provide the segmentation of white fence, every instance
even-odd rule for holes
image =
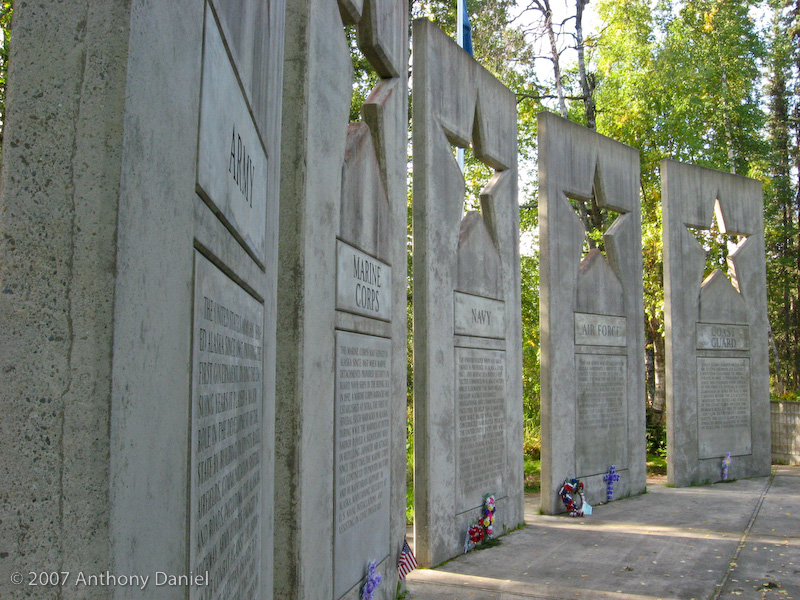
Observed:
[[[772,464],[783,464],[800,465],[800,402],[794,401],[771,401],[771,408]]]

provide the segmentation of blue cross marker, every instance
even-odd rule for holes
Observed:
[[[603,479],[607,484],[607,502],[611,501],[613,497],[613,490],[614,482],[619,481],[620,475],[616,473],[616,466],[611,464],[608,474],[604,475]]]

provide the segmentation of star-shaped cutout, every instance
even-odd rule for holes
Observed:
[[[567,193],[567,199],[583,225],[585,232],[583,251],[584,257],[596,248],[607,258],[605,249],[604,236],[606,232],[616,220],[618,216],[624,213],[611,209],[605,205],[604,198],[600,184],[596,176],[593,187],[591,197],[587,198]]]
[[[711,224],[708,228],[700,228],[687,225],[687,229],[694,235],[700,245],[706,252],[706,258],[703,276],[704,281],[717,270],[724,274],[735,289],[739,291],[738,283],[735,268],[732,259],[737,250],[745,243],[747,236],[743,234],[729,233],[725,221],[720,201],[716,198],[714,213]]]
[[[464,156],[464,167],[463,172],[465,188],[465,196],[462,214],[472,211],[481,211],[480,195],[486,189],[495,170],[485,164],[474,156],[474,152],[472,144],[465,148],[454,148],[454,155],[459,150],[463,150]]]

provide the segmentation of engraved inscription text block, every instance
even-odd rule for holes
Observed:
[[[391,319],[391,284],[392,272],[390,266],[355,248],[337,239],[337,288],[336,307],[341,310],[386,321]]]
[[[499,498],[505,495],[504,479],[506,448],[506,418],[505,385],[506,358],[504,351],[484,350],[455,347],[456,433],[456,511],[460,513],[481,506],[485,493],[495,493]]]
[[[392,340],[348,332],[336,331],[335,432],[334,523],[334,597],[338,598],[362,578],[368,560],[382,560],[389,552],[390,417],[391,380],[390,373]]]
[[[575,364],[577,381],[576,448],[577,472],[586,475],[604,473],[613,463],[619,469],[627,468],[627,442],[628,436],[627,413],[627,358],[623,356],[612,356],[581,354],[575,354]]]
[[[697,349],[722,350],[741,350],[745,351],[749,350],[749,326],[742,325],[705,323],[697,322]]]
[[[221,600],[252,598],[258,593],[261,561],[262,445],[262,388],[263,306],[203,256],[196,252],[193,333],[190,517],[190,570],[197,574],[209,572],[210,586],[204,588],[190,587],[190,599]]]
[[[698,357],[697,363],[698,405],[698,438],[700,458],[724,457],[728,451],[733,455],[743,455],[750,454],[752,450],[750,386],[750,360],[746,358],[704,358]]]
[[[207,5],[201,98],[197,182],[206,199],[213,204],[233,231],[260,262],[265,261],[267,188],[267,156],[227,53],[214,17]]]

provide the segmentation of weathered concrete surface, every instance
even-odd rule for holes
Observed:
[[[699,487],[677,489],[665,487],[663,482],[648,481],[648,494],[597,507],[593,516],[580,519],[539,515],[537,497],[526,496],[526,527],[503,538],[501,546],[467,554],[436,570],[415,570],[407,577],[408,600],[511,600],[534,599],[683,600],[737,597],[752,600],[800,597],[800,506],[799,467],[778,467],[774,481],[767,477]]]
[[[199,251],[263,307],[263,398],[274,398],[275,262],[259,265],[196,192],[204,26],[217,26],[205,17],[206,4],[182,0],[141,3],[53,2],[16,6],[3,161],[2,217],[2,339],[3,405],[0,411],[0,489],[0,595],[4,598],[141,598],[136,586],[75,585],[79,573],[151,576],[157,571],[178,575],[189,574],[189,479],[191,422],[194,264]],[[281,81],[283,2],[270,2],[270,41],[253,67],[267,81]],[[260,138],[269,157],[272,181],[278,180],[280,96],[271,92],[267,108],[259,110]],[[265,541],[257,568],[259,597],[272,598],[272,502],[258,504]],[[264,498],[272,495],[272,401],[265,399],[261,431],[264,453],[260,478]],[[265,256],[277,253],[277,187],[273,182],[259,200],[268,206],[263,218]],[[12,586],[10,572],[69,571],[72,579],[54,587]],[[185,586],[165,586],[152,593],[166,599],[188,597]],[[247,23],[252,2],[239,5],[236,18]],[[231,139],[228,131],[220,157],[226,161]]]
[[[759,181],[709,169],[666,160],[661,163],[663,182],[663,200],[668,473],[670,483],[677,486],[722,480],[721,463],[727,451],[733,454],[729,476],[738,478],[764,475],[769,472],[771,459],[766,287],[762,187]],[[718,269],[703,282],[705,253],[688,227],[708,229],[717,210],[717,222],[730,234],[745,235],[746,239],[727,259],[732,282]],[[724,333],[728,324],[748,330],[749,344],[745,350],[738,343],[739,335],[719,335],[718,348],[706,349],[697,335],[705,323]],[[702,383],[724,369],[728,371],[719,382],[710,385]],[[714,397],[714,389],[724,389],[726,396]],[[710,410],[711,401],[720,403],[720,410]],[[732,394],[741,400],[739,408],[730,399]],[[730,416],[737,417],[735,422],[722,422]]]
[[[25,5],[14,7],[14,45],[11,52],[2,166],[0,273],[0,366],[2,404],[0,412],[0,590],[2,598],[53,597],[56,590],[11,584],[11,573],[47,570],[107,569],[112,561],[109,545],[109,402],[111,391],[116,220],[121,156],[129,9],[118,3],[84,1],[66,5],[48,1],[47,10]],[[106,589],[91,589],[82,598],[107,598]],[[66,590],[65,598],[75,597],[75,590]]]
[[[276,535],[285,558],[283,568],[276,570],[275,598],[309,600],[359,597],[368,560],[377,560],[384,579],[376,598],[393,599],[397,578],[396,563],[405,532],[406,258],[407,199],[406,188],[407,104],[407,4],[403,0],[351,2],[311,0],[288,3],[283,101],[279,287],[278,326],[276,481]],[[383,338],[381,342],[364,342],[364,347],[384,348],[383,342],[390,340],[389,465],[389,506],[380,509],[389,522],[363,532],[364,542],[337,556],[333,549],[352,530],[352,524],[338,521],[346,486],[339,478],[339,438],[345,436],[339,410],[343,402],[336,379],[341,351],[335,341],[341,334]],[[384,269],[372,289],[392,296],[389,314],[352,302],[337,304],[337,297],[359,286],[358,278],[341,281],[348,273],[337,273],[338,248],[350,253],[350,269],[354,255],[393,269],[390,285]],[[362,109],[363,123],[349,125],[353,70],[343,19],[357,24],[359,46],[381,78]]]
[[[413,211],[414,255],[414,300],[415,540],[421,565],[435,565],[462,552],[467,529],[481,514],[484,494],[494,494],[498,497],[495,528],[500,533],[521,523],[523,501],[520,276],[518,240],[516,104],[512,94],[432,23],[421,18],[414,23],[414,196]],[[477,157],[496,171],[481,195],[481,210],[463,215],[465,182],[453,155],[453,144],[464,147],[472,144]],[[467,319],[460,313],[469,305]]]
[[[776,467],[777,475],[764,499],[748,535],[742,542],[739,555],[732,564],[732,569],[720,597],[727,598],[730,594],[747,598],[800,598],[800,500],[800,467]]]
[[[540,307],[541,345],[542,511],[549,515],[565,511],[558,493],[564,479],[577,477],[585,483],[588,503],[594,505],[606,500],[606,485],[602,478],[613,463],[621,478],[614,486],[615,499],[644,492],[645,483],[644,343],[641,238],[641,213],[639,195],[639,156],[636,150],[549,113],[539,113],[539,126],[541,303]],[[607,258],[595,248],[582,259],[585,229],[568,198],[591,199],[594,190],[599,206],[621,213],[604,234]],[[608,421],[595,428],[590,426],[593,412],[600,414],[605,402],[595,402],[598,410],[581,409],[581,403],[595,388],[616,402],[616,413],[602,417]],[[577,336],[575,324],[607,328],[612,334]],[[606,392],[594,373],[609,377]]]

